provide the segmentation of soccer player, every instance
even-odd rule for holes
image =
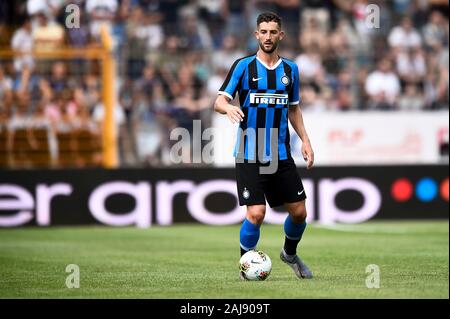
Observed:
[[[218,94],[214,107],[215,111],[226,115],[234,123],[239,123],[238,134],[234,154],[236,165],[237,190],[239,195],[239,204],[247,207],[246,216],[240,231],[240,250],[241,256],[251,249],[255,249],[260,236],[260,228],[265,216],[266,206],[266,199],[271,207],[284,205],[289,214],[284,222],[285,242],[280,254],[281,260],[290,266],[298,278],[312,278],[312,273],[297,254],[297,247],[305,230],[307,214],[305,204],[306,196],[301,179],[297,172],[295,163],[290,153],[288,119],[302,141],[302,154],[309,169],[313,166],[314,155],[308,135],[305,128],[299,102],[299,71],[295,63],[278,55],[278,45],[285,35],[281,28],[281,19],[276,13],[267,12],[259,15],[257,19],[257,28],[254,34],[259,43],[258,53],[236,60],[231,68]],[[238,92],[240,107],[230,104]],[[276,169],[268,175],[265,170],[275,163]],[[245,276],[240,271],[240,278],[244,280]]]

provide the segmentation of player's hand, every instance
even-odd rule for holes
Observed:
[[[311,146],[310,142],[308,141],[309,142],[304,142],[302,145],[301,150],[303,157],[306,162],[307,169],[309,169],[313,166],[314,162],[314,153]]]
[[[244,115],[244,114],[240,108],[241,107],[239,107],[229,104],[228,109],[227,107],[226,113],[229,119],[230,119],[233,124],[236,123],[243,121]]]

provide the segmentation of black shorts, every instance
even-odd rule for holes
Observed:
[[[272,174],[260,174],[260,166],[266,166],[269,164],[253,163],[246,162],[242,163],[236,163],[236,170],[237,188],[240,206],[266,204],[266,198],[271,208],[272,207],[282,206],[285,203],[291,203],[305,200],[306,196],[303,184],[297,170],[294,160],[292,158],[285,160],[278,161],[278,168],[276,172]]]

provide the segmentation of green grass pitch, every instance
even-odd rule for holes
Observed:
[[[343,225],[326,228],[312,223],[308,226],[300,247],[301,256],[313,271],[315,278],[311,280],[300,280],[296,278],[290,268],[279,260],[279,252],[283,242],[283,225],[263,225],[258,248],[269,254],[273,263],[272,273],[265,282],[243,282],[238,279],[239,239],[239,225],[231,226],[179,225],[167,227],[155,226],[149,229],[97,227],[22,228],[0,230],[0,298],[205,298],[388,298],[449,298],[449,221],[412,221],[408,222],[372,222],[356,225]],[[380,268],[380,289],[366,287],[366,266],[374,263]],[[66,278],[71,274],[65,271],[68,264],[78,264],[80,272],[80,287],[72,289],[66,288]]]

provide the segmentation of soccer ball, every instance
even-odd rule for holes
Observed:
[[[240,259],[239,265],[240,269],[244,276],[247,280],[256,281],[265,280],[270,274],[272,268],[272,264],[271,260],[268,255],[261,251],[257,250],[250,250],[243,255]]]

